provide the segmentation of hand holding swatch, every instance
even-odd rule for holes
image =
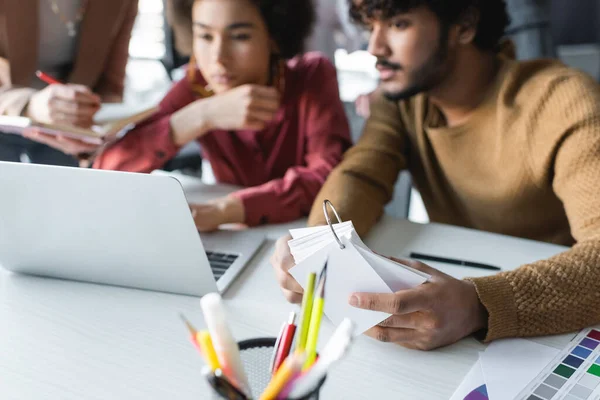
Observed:
[[[355,323],[355,334],[360,334],[389,317],[390,314],[360,309],[351,306],[348,302],[351,295],[356,292],[379,293],[391,293],[415,287],[427,281],[430,277],[429,275],[393,261],[372,252],[362,241],[354,229],[352,221],[326,226],[291,230],[292,240],[288,242],[292,254],[297,265],[288,272],[303,286],[311,273],[318,275],[327,262],[327,277],[325,288],[328,299],[324,306],[324,313],[337,327],[346,316]]]

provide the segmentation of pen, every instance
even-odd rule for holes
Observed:
[[[59,81],[47,74],[39,70],[36,71],[36,76],[41,80],[46,83],[50,85],[53,84],[61,84],[63,83]]]
[[[352,341],[352,334],[354,329],[354,325],[350,319],[345,318],[328,341],[324,349],[319,358],[309,370],[292,383],[293,389],[287,394],[289,398],[303,398],[316,388],[320,381],[324,378],[332,364],[336,362],[345,355]]]
[[[320,327],[324,306],[325,287],[327,266],[327,260],[320,275],[317,290],[316,288],[314,303],[312,309],[309,330],[307,338],[306,349],[307,356],[303,369],[304,371],[311,367],[315,360],[316,356],[317,344]]]
[[[295,321],[296,317],[295,312],[291,312],[289,320],[283,331],[273,366],[272,373],[275,374],[280,367],[284,360],[288,357],[296,329]]]
[[[302,301],[302,320],[300,326],[299,325],[300,331],[299,336],[297,341],[296,350],[303,350],[305,349],[308,332],[310,323],[310,319],[312,310],[314,289],[316,277],[316,273],[310,273],[305,288]]]
[[[476,262],[454,259],[424,254],[412,252],[410,254],[410,258],[418,259],[428,261],[438,262],[469,267],[479,268],[482,269],[500,271],[501,268],[494,266],[486,264]]]
[[[220,395],[226,399],[231,400],[248,400],[247,396],[243,393],[237,388],[229,382],[220,369],[216,369],[214,372],[205,374],[207,380],[213,389]]]
[[[271,400],[276,399],[279,394],[292,377],[300,371],[307,355],[303,352],[296,352],[288,357],[281,366],[272,379],[258,400]]]
[[[222,372],[230,381],[244,393],[249,396],[251,393],[247,377],[242,364],[239,347],[227,325],[223,303],[220,295],[216,293],[209,293],[202,297],[200,301],[204,316]]]

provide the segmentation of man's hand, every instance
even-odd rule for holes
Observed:
[[[380,324],[370,329],[366,334],[380,341],[396,343],[408,348],[424,350],[430,350],[453,343],[487,326],[487,311],[480,302],[474,285],[470,282],[458,280],[426,265],[417,261],[392,259],[428,274],[432,276],[428,282],[413,289],[400,291],[392,294],[354,293],[348,301],[354,307],[388,313],[393,315]]]
[[[32,96],[27,109],[27,116],[37,121],[47,123],[70,125],[88,128],[92,126],[93,122],[93,117],[100,107],[101,101],[100,97],[88,88],[82,85],[68,84],[52,84]]]
[[[294,260],[288,245],[288,241],[292,239],[291,235],[287,235],[276,241],[275,251],[270,260],[275,272],[277,280],[287,300],[292,303],[299,303],[302,301],[303,289],[288,271],[291,268],[295,265]]]
[[[191,204],[190,207],[197,229],[201,232],[209,232],[217,230],[220,225],[230,223],[243,223],[245,219],[245,211],[244,206],[241,200],[234,196],[229,196],[214,200],[204,204]]]
[[[30,129],[23,132],[23,137],[42,143],[70,155],[77,156],[83,154],[94,154],[103,144],[93,144],[62,135],[51,135],[43,133],[36,129]]]

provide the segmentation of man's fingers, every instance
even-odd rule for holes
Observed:
[[[293,304],[298,304],[302,302],[302,298],[303,296],[302,294],[287,290],[282,288],[282,291],[288,302],[292,303]]]
[[[428,309],[429,300],[420,288],[415,288],[391,294],[373,293],[356,293],[352,294],[349,301],[352,306],[359,308],[368,310],[385,312],[391,314],[405,314]]]
[[[302,298],[303,289],[300,285],[288,271],[291,268],[295,265],[294,260],[292,256],[287,242],[292,238],[288,235],[281,238],[276,242],[275,251],[270,260],[270,261],[275,272],[276,278],[287,299],[292,302],[299,302]]]
[[[296,293],[303,293],[303,289],[291,274],[290,274],[283,268],[277,265],[273,265],[275,270],[276,278],[280,286],[285,289],[292,291]]]
[[[400,328],[417,329],[421,327],[425,322],[425,318],[423,313],[417,312],[412,313],[397,315],[392,315],[377,325],[377,326],[392,328]]]
[[[303,289],[293,277],[288,273],[279,267],[274,264],[273,265],[276,275],[276,279],[284,294],[287,300],[292,303],[296,303],[301,302],[303,294]]]
[[[366,335],[371,337],[379,341],[384,342],[389,342],[393,343],[400,342],[411,342],[419,339],[419,331],[412,329],[382,327],[378,325],[365,332]]]

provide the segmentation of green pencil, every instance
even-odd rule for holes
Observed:
[[[309,273],[308,280],[304,291],[302,303],[302,321],[300,327],[300,334],[297,341],[296,346],[296,350],[304,351],[307,339],[311,316],[312,311],[313,299],[316,277],[316,273]]]
[[[305,371],[310,368],[315,361],[316,357],[316,353],[321,321],[324,309],[326,273],[327,269],[327,262],[326,262],[319,279],[313,302],[310,325],[305,349],[307,356],[303,369]]]

